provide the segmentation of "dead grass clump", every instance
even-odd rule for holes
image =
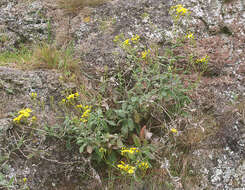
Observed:
[[[60,7],[64,9],[67,13],[75,13],[79,11],[81,9],[85,7],[94,7],[104,3],[109,0],[58,0],[58,3]]]
[[[33,67],[38,68],[56,69],[58,68],[60,59],[60,54],[58,50],[53,46],[48,44],[44,44],[40,45],[35,48],[33,53],[34,63]]]
[[[49,44],[44,43],[34,48],[32,68],[37,69],[57,69],[63,72],[65,76],[69,78],[76,75],[79,70],[79,64],[78,66],[79,60],[75,58],[74,57],[74,53],[72,48],[60,49],[59,50],[56,46]]]

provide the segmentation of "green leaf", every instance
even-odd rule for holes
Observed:
[[[167,95],[166,91],[163,90],[161,93],[162,98],[163,97],[167,97]]]
[[[82,145],[79,149],[79,153],[83,153],[84,149],[85,148],[87,144],[86,143]]]
[[[128,126],[127,125],[123,125],[121,129],[121,132],[123,136],[127,137],[128,135]]]
[[[123,110],[115,110],[115,112],[118,116],[122,118],[126,117],[126,112]]]
[[[133,103],[137,102],[138,101],[138,97],[132,97],[131,100]]]
[[[107,123],[112,126],[117,126],[117,125],[114,121],[108,120],[106,120]]]
[[[130,117],[128,120],[128,124],[127,124],[129,129],[131,130],[129,131],[133,131],[135,126],[134,127],[134,122]]]
[[[138,147],[140,147],[141,146],[141,142],[138,136],[134,134],[132,137],[135,145]]]

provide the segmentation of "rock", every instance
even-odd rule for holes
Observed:
[[[21,44],[28,42],[36,42],[40,40],[47,40],[50,34],[49,23],[48,17],[47,19],[46,15],[46,10],[43,5],[42,1],[17,1],[19,0],[6,1],[4,0],[0,5],[0,52],[11,49],[16,48]]]
[[[53,71],[37,70],[39,71],[22,71],[22,70],[5,67],[0,67],[0,96],[2,97],[0,101],[1,106],[0,109],[0,119],[1,117],[1,113],[15,112],[19,109],[26,107],[31,106],[31,101],[30,92],[36,92],[38,96],[37,95],[38,100],[42,100],[45,104],[49,104],[50,97],[52,97],[58,101],[62,96],[61,91],[68,88],[74,88],[75,85],[71,84],[65,84],[60,81],[58,77],[62,76],[58,73]],[[3,114],[2,117],[9,117],[5,115],[7,114]]]

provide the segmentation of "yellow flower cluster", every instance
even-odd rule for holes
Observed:
[[[132,148],[134,147],[127,149],[124,147],[121,149],[121,155],[125,155],[126,153],[133,154],[136,152],[136,153],[140,151],[136,148]]]
[[[141,53],[141,57],[144,59],[150,54],[150,50],[148,50],[150,49],[146,50]]]
[[[31,98],[35,99],[37,97],[37,93],[35,92],[33,92],[30,94]]]
[[[173,133],[178,133],[177,129],[173,128],[172,127],[170,131]]]
[[[194,37],[193,33],[190,33],[185,36],[187,39],[194,39]]]
[[[25,183],[27,182],[27,178],[25,176],[23,179],[24,184]]]
[[[30,117],[30,113],[33,111],[29,108],[25,108],[27,109],[23,109],[18,112],[19,115],[15,118],[13,120],[14,122],[18,123],[23,119],[21,118],[26,118]]]
[[[89,120],[87,120],[91,111],[91,106],[85,105],[87,106],[77,105],[77,108],[82,108],[83,109],[83,113],[80,120],[81,122],[85,123]]]
[[[120,165],[119,163],[118,165],[116,166],[125,172],[129,174],[131,174],[135,173],[136,167],[134,167],[124,163],[122,160]]]
[[[179,4],[175,6],[170,7],[175,10],[176,15],[179,17],[179,16],[183,16],[189,12],[189,10],[183,7],[183,6]]]
[[[190,14],[190,11],[182,6],[183,5],[177,4],[179,5],[172,6],[170,10],[173,17],[174,17],[175,21],[178,21],[181,16],[186,16],[184,15]]]
[[[133,43],[137,43],[140,37],[137,33],[136,35],[131,38],[131,40]]]
[[[128,46],[130,42],[130,39],[128,39],[123,42],[123,46]]]
[[[138,166],[140,169],[145,170],[149,168],[149,164],[147,162],[143,162],[143,161],[139,163]]]
[[[73,100],[79,96],[79,93],[77,92],[73,94],[71,94],[64,99],[62,99],[63,104],[64,103],[68,101],[68,102],[72,100]]]
[[[209,56],[206,55],[206,56],[200,59],[198,59],[197,58],[196,63],[207,63],[209,59]]]
[[[131,42],[135,44],[139,41],[140,37],[137,33],[136,35],[134,35],[131,39],[127,39],[121,44],[124,46],[128,46],[130,43]],[[114,42],[117,42],[119,40],[117,36],[114,38]]]

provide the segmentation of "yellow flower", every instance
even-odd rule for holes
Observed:
[[[140,38],[138,34],[137,34],[131,38],[131,40],[133,43],[137,43],[139,39]]]
[[[141,162],[138,166],[139,168],[144,170],[149,168],[149,166],[147,162]]]
[[[177,129],[173,128],[171,128],[171,132],[173,133],[177,133],[178,132]]]
[[[136,168],[127,164],[125,164],[122,160],[120,165],[119,163],[117,166],[117,167],[125,172],[129,174],[133,174],[134,173]]]
[[[74,94],[70,94],[67,98],[67,100],[70,100],[75,98],[75,95]]]
[[[32,112],[33,111],[29,108],[25,108],[27,109],[23,109],[18,112],[20,114],[24,114]]]
[[[181,17],[179,16],[183,16],[190,13],[190,11],[182,6],[182,5],[179,4],[175,6],[172,6],[170,10],[174,10],[175,15],[176,15],[175,17],[177,20]]]
[[[23,117],[27,118],[30,117],[30,113],[33,111],[29,108],[25,108],[27,109],[23,109],[18,112],[19,115],[15,118],[13,120],[14,122],[19,123]]]
[[[186,38],[190,39],[194,39],[193,33],[190,33],[186,35]]]
[[[34,100],[37,96],[37,93],[36,92],[32,92],[31,95],[31,96]]]
[[[32,122],[35,122],[37,120],[36,116],[33,116],[31,119]]]
[[[84,123],[85,123],[89,120],[82,118],[81,118],[80,121]]]
[[[62,99],[62,103],[65,103],[66,101],[66,99]]]
[[[121,155],[125,155],[125,153],[134,154],[135,152],[139,152],[140,151],[136,148],[134,148],[126,149],[124,146],[121,150]]]
[[[20,115],[12,120],[15,121],[13,122],[19,123],[21,120],[23,116],[24,115]]]
[[[128,172],[129,174],[133,174],[134,173],[134,169],[129,169]]]
[[[79,93],[77,92],[73,95],[76,97],[80,96],[79,95]]]
[[[80,104],[80,105],[75,106],[78,108],[82,108],[84,107]]]
[[[27,182],[27,178],[23,178],[23,182],[26,183]]]
[[[147,57],[150,52],[150,50],[146,50],[141,53],[141,57],[144,59]]]
[[[206,55],[206,56],[200,59],[198,59],[197,58],[196,63],[207,63],[209,60],[209,56]]]
[[[128,39],[123,42],[123,46],[128,46],[130,41],[130,39]]]

